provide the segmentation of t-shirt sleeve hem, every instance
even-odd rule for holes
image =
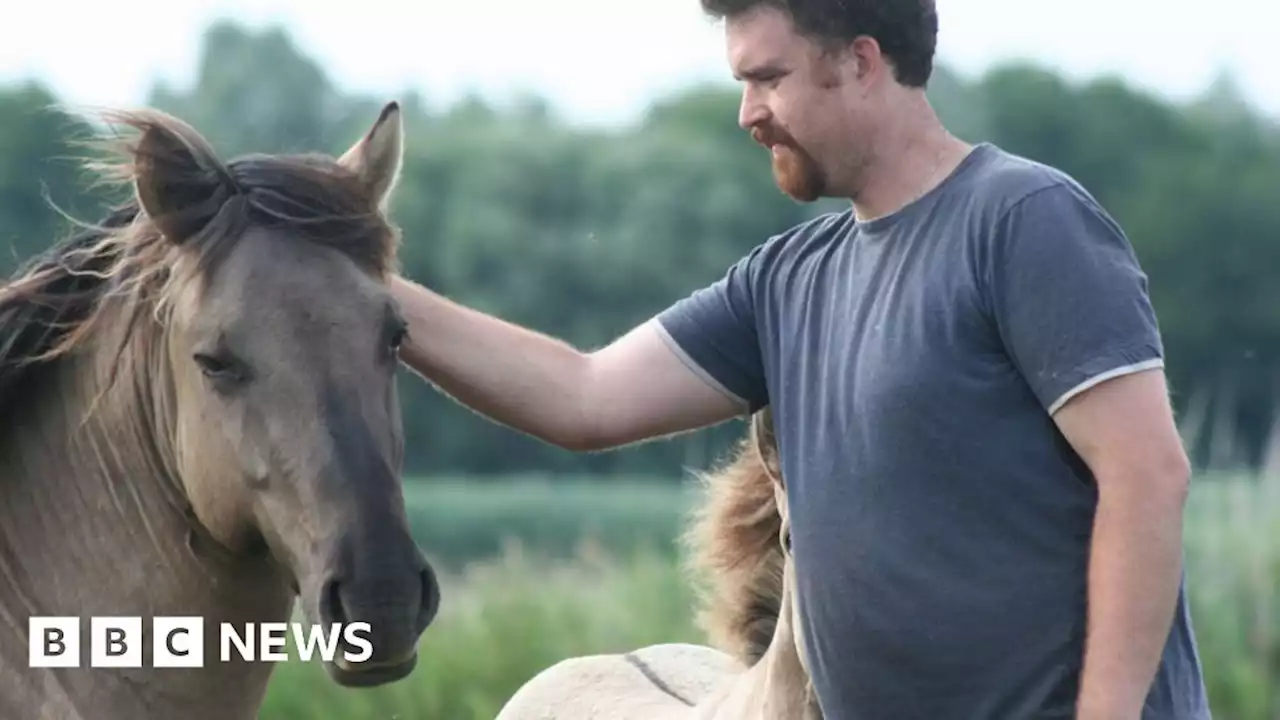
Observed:
[[[1080,369],[1066,378],[1066,382],[1071,384],[1048,405],[1048,413],[1053,416],[1070,401],[1086,391],[1106,381],[1123,376],[1155,369],[1163,369],[1165,365],[1163,358],[1159,355],[1129,353],[1107,358],[1107,362],[1096,362]]]
[[[680,361],[696,375],[710,386],[723,394],[737,404],[744,415],[749,414],[753,411],[752,403],[715,378],[710,372],[695,360],[680,344],[665,325],[663,318],[655,318],[653,325],[656,329],[658,334]]]

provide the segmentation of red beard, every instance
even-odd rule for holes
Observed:
[[[825,187],[825,181],[819,166],[810,155],[782,130],[757,128],[752,130],[752,136],[755,141],[771,151],[773,175],[779,189],[796,200],[803,202],[811,202],[821,197]]]
[[[773,152],[772,165],[775,181],[783,192],[801,202],[812,202],[821,197],[823,182],[820,170],[808,154],[802,150],[786,145],[776,145]]]

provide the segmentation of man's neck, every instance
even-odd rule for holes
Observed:
[[[952,136],[941,123],[927,102],[921,98],[919,105],[901,113],[900,117],[884,124],[863,172],[862,185],[853,198],[853,207],[858,219],[864,221],[886,216],[898,211],[925,195],[950,175],[971,150],[972,146]]]

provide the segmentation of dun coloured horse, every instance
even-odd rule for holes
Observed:
[[[369,686],[400,680],[415,668],[417,640],[436,614],[439,600],[435,574],[410,536],[400,486],[403,440],[395,377],[405,326],[387,290],[400,237],[385,212],[402,164],[402,121],[394,102],[344,155],[251,155],[223,162],[194,128],[153,110],[106,115],[133,138],[117,145],[118,158],[96,165],[134,197],[105,221],[54,247],[0,288],[0,684],[0,718],[53,720],[254,719],[274,664],[221,658],[220,622],[257,633],[262,623],[291,621],[295,600],[316,624],[369,622],[372,656],[360,663],[338,661],[325,667],[344,686]],[[28,620],[34,615],[80,618],[79,668],[29,668]],[[142,617],[141,667],[91,668],[90,616]],[[203,617],[203,668],[153,668],[155,616]],[[194,649],[186,637],[174,637],[173,649]]]
[[[686,644],[658,644],[623,654],[608,654],[566,659],[537,674],[514,694],[495,720],[821,720],[821,712],[810,686],[798,625],[800,620],[795,600],[786,497],[768,408],[752,418],[752,432],[739,445],[729,462],[703,479],[708,494],[687,535],[694,572],[712,581],[699,618],[715,647]]]

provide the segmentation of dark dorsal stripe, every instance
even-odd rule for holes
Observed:
[[[642,660],[633,652],[624,654],[624,659],[635,668],[658,689],[677,700],[686,706],[693,707],[694,703],[680,695]]]

